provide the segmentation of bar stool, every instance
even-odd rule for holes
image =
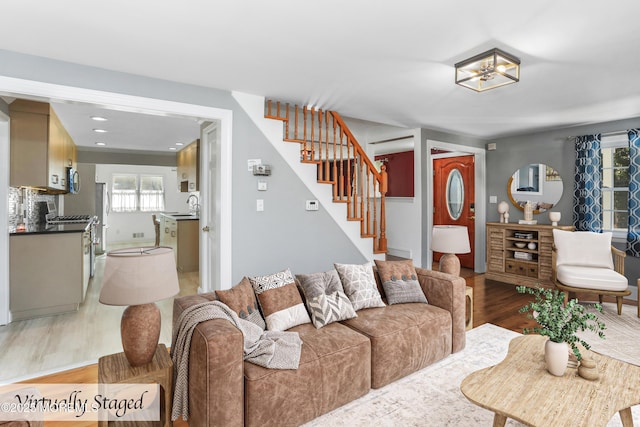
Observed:
[[[155,247],[160,246],[160,220],[158,220],[155,214],[152,214],[152,220],[154,224],[155,234]]]

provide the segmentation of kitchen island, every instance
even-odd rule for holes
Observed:
[[[54,225],[36,224],[21,228],[10,228],[10,309],[12,321],[20,320],[75,311],[84,300],[90,279],[91,265],[91,243],[90,224],[60,224]]]
[[[176,259],[176,264],[178,271],[184,272],[199,271],[199,215],[187,213],[182,214],[178,213],[161,213],[160,238],[160,245],[173,248]]]

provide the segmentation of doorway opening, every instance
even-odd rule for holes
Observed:
[[[472,260],[473,270],[478,273],[485,271],[485,256],[486,250],[485,246],[486,236],[484,225],[486,217],[486,206],[484,202],[486,192],[485,169],[485,149],[426,139],[425,153],[426,161],[425,169],[426,177],[425,196],[426,200],[423,221],[426,226],[424,236],[425,247],[422,253],[426,255],[423,265],[432,266],[434,259],[431,249],[431,233],[436,220],[435,203],[435,188],[436,182],[435,177],[437,164],[435,162],[439,159],[470,157],[473,159],[473,211],[469,210],[472,206],[466,205],[468,220],[473,223],[474,233],[470,236],[470,242],[474,248]],[[446,189],[447,175],[444,182]],[[445,205],[440,209],[446,209]]]
[[[202,200],[202,207],[215,213],[215,228],[230,231],[231,207],[231,145],[232,111],[213,107],[113,93],[11,78],[0,76],[0,95],[12,97],[26,98],[44,102],[58,102],[81,103],[123,111],[188,118],[195,118],[203,122],[215,123],[217,129],[215,146],[220,166],[215,173],[220,183],[220,190],[217,197],[220,202],[215,208],[210,207],[211,200]],[[219,243],[217,267],[214,271],[208,270],[200,279],[200,292],[211,291],[221,283],[231,283],[231,237],[223,235]],[[9,189],[9,158],[8,117],[0,112],[0,170],[2,174],[0,178],[0,220],[4,219],[6,224],[8,208],[7,202]],[[10,322],[9,299],[10,286],[9,279],[9,236],[0,237],[0,266],[8,266],[0,270],[0,324]],[[70,365],[59,365],[54,370],[67,370]],[[97,358],[83,360],[83,364],[96,362]],[[200,230],[208,225],[201,217]],[[29,372],[30,376],[37,372]]]

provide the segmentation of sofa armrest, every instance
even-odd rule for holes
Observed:
[[[223,319],[213,319],[200,323],[195,329],[192,336],[189,357],[189,424],[197,426],[244,426],[244,387],[243,334],[230,322]],[[184,309],[192,305],[215,299],[214,294],[203,294],[174,299],[174,331],[176,320]]]
[[[466,282],[463,278],[445,273],[421,268],[416,268],[418,280],[429,303],[446,310],[451,313],[452,321],[452,352],[456,352],[461,350],[465,347],[466,339],[466,304],[465,300]]]

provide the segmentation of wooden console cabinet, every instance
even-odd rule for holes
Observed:
[[[570,231],[574,230],[573,226],[529,225],[513,223],[486,223],[487,249],[486,278],[494,280],[518,285],[541,286],[552,286],[552,266],[553,228]]]

